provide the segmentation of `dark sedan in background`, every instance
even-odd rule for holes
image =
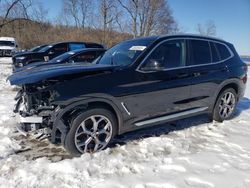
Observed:
[[[42,61],[48,61],[66,52],[78,49],[91,48],[105,48],[100,44],[95,43],[77,42],[59,42],[61,43],[56,43],[46,46],[38,51],[36,52],[25,52],[17,54],[12,57],[13,61],[13,71],[14,69],[22,67],[31,63]]]
[[[43,66],[48,66],[58,64],[77,63],[90,63],[98,57],[102,55],[107,50],[100,48],[88,48],[86,49],[80,49],[67,52],[47,62],[45,61],[39,62],[35,62],[27,65],[23,67],[19,68],[18,68],[14,71],[17,72],[25,70]]]
[[[37,52],[41,50],[43,48],[49,45],[47,44],[42,44],[44,45],[39,45],[32,48],[27,51],[32,52]]]

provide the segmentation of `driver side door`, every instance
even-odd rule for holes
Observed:
[[[156,117],[174,113],[186,110],[190,108],[189,104],[191,85],[191,81],[192,77],[189,73],[189,68],[185,66],[186,64],[186,44],[185,40],[181,39],[177,39],[173,40],[169,40],[162,42],[152,50],[146,58],[139,67],[136,73],[136,82],[134,90],[136,94],[127,98],[126,101],[127,106],[131,112],[135,117],[134,121],[137,122],[146,119],[150,119]]]

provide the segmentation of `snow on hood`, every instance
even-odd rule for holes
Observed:
[[[57,77],[57,76],[73,74],[84,72],[99,71],[110,70],[117,66],[109,65],[94,64],[88,63],[84,64],[80,63],[76,63],[74,64],[58,64],[54,65],[37,67],[32,69],[27,69],[23,71],[16,72],[7,78],[7,80],[9,80],[11,85],[19,85],[36,83],[42,80],[45,80],[49,78]]]

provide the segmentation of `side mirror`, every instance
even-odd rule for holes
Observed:
[[[160,60],[152,59],[150,59],[142,69],[142,70],[149,71],[159,71],[164,69],[164,67],[163,62],[162,64]]]

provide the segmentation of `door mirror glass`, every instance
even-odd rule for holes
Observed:
[[[159,71],[164,69],[164,64],[160,62],[162,61],[159,59],[149,59],[147,63],[146,62],[146,66],[143,67],[142,70],[147,71]]]

